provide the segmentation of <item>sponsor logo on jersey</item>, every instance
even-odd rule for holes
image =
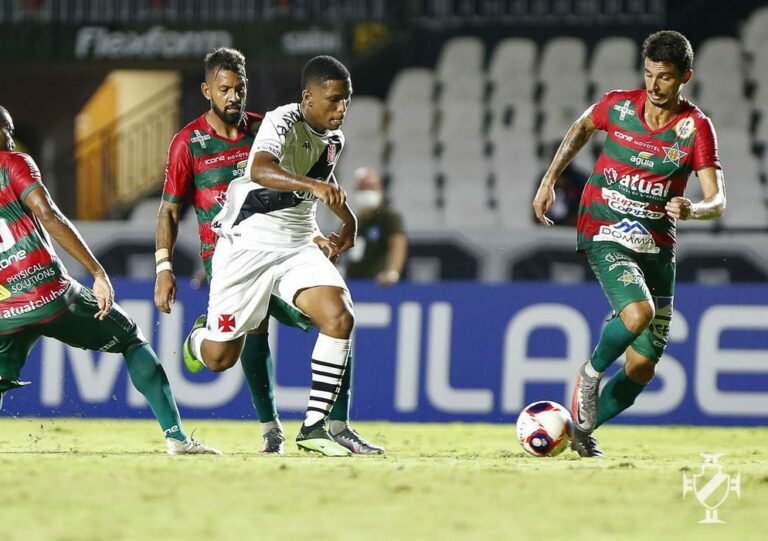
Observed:
[[[609,225],[605,225],[601,226],[598,234],[594,237],[593,241],[609,241],[618,243],[638,253],[658,253],[659,249],[649,231],[641,224],[636,221],[624,218],[621,222]]]
[[[4,287],[5,286],[0,285],[0,301],[4,300],[8,298],[12,295],[10,291]]]
[[[32,288],[42,283],[48,279],[56,276],[56,271],[52,268],[45,268],[41,263],[36,263],[31,267],[20,271],[8,278],[6,283],[14,293],[18,293]]]
[[[671,185],[671,181],[661,182],[654,182],[641,178],[639,174],[633,175],[625,175],[620,178],[618,184],[632,193],[636,193],[660,200],[666,200],[668,196]]]
[[[619,139],[620,139],[624,140],[628,142],[632,142],[634,139],[634,137],[626,134],[617,130],[614,130],[614,135]]]
[[[628,215],[639,218],[658,219],[663,217],[665,213],[648,210],[649,203],[637,201],[627,198],[619,192],[602,187],[602,194],[603,198],[611,209],[622,214]]]
[[[608,185],[612,185],[619,180],[619,176],[614,168],[604,168],[603,173]]]
[[[678,138],[682,139],[686,139],[694,133],[696,129],[694,120],[690,116],[682,119],[675,125],[674,130]]]
[[[631,270],[624,270],[621,276],[616,280],[623,284],[625,288],[632,284],[636,284],[638,285],[642,284],[642,278],[638,273]]]
[[[624,121],[626,116],[635,116],[634,106],[630,100],[625,100],[622,105],[616,104],[612,108],[620,113],[619,120]]]
[[[19,316],[32,311],[38,308],[40,308],[62,296],[67,290],[70,284],[66,281],[62,279],[60,288],[52,291],[46,295],[42,295],[37,299],[28,301],[27,303],[19,306],[12,306],[3,310],[0,313],[0,318],[4,319]]]
[[[3,270],[9,267],[13,264],[26,259],[27,255],[27,251],[22,249],[15,253],[10,255],[6,258],[0,260],[0,270]]]
[[[638,155],[630,157],[630,161],[636,165],[651,168],[653,168],[655,164],[651,158],[653,156],[651,153],[643,151],[638,154]]]
[[[336,145],[332,143],[328,145],[327,150],[327,162],[330,166],[330,164],[334,164],[336,159]]]
[[[672,147],[662,147],[665,153],[665,157],[662,163],[672,163],[676,166],[679,166],[679,161],[686,156],[688,153],[681,151],[677,142],[675,142]]]

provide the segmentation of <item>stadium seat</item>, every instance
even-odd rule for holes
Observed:
[[[441,227],[442,222],[442,212],[438,205],[440,197],[436,180],[436,166],[433,159],[427,156],[421,156],[421,159],[411,159],[402,155],[396,150],[391,157],[389,165],[389,179],[388,196],[394,207],[403,213],[407,227],[411,229],[425,229]]]
[[[753,55],[761,46],[768,42],[768,6],[754,10],[742,26],[740,33],[741,40],[744,50]]]
[[[370,96],[354,96],[351,102],[349,110],[343,124],[343,131],[348,138],[359,137],[382,137],[384,113],[384,104],[379,98]]]
[[[156,223],[158,217],[158,213],[160,205],[160,201],[159,197],[150,197],[139,202],[131,209],[130,216],[130,221],[138,223]]]
[[[470,75],[481,73],[483,69],[485,47],[483,42],[480,38],[472,36],[460,36],[448,40],[444,45],[437,60],[436,71],[437,77],[440,82],[444,83],[449,79],[455,77],[461,78]]]
[[[404,105],[410,105],[415,106],[419,104],[431,103],[434,95],[434,74],[432,70],[425,68],[406,68],[399,71],[395,77],[390,87],[387,98],[387,109],[391,111],[393,107]]]
[[[542,54],[540,68],[540,81],[542,85],[542,108],[554,104],[564,104],[574,100],[580,103],[586,100],[587,76],[585,67],[586,53],[586,46],[582,39],[572,37],[558,37],[550,40],[544,47]]]
[[[592,98],[594,102],[608,91],[616,89],[629,89],[640,88],[642,80],[638,67],[639,53],[637,43],[630,38],[622,37],[608,37],[602,39],[596,46],[591,59],[589,80],[593,86]]]
[[[437,137],[439,141],[445,143],[454,138],[462,140],[473,139],[480,139],[483,128],[484,118],[484,111],[479,102],[465,101],[467,102],[457,102],[442,108],[440,114],[440,122]]]
[[[492,89],[490,106],[491,110],[497,110],[510,104],[531,103],[535,96],[537,75],[536,70],[537,51],[535,43],[531,40],[524,38],[506,38],[498,44],[494,50],[489,63],[488,78]]]
[[[750,80],[755,86],[755,92],[753,98],[755,103],[759,106],[764,107],[768,107],[768,40],[755,51],[752,61],[751,68],[748,72]]]
[[[749,137],[746,133],[739,131],[721,130],[718,137],[720,157],[723,165],[726,180],[727,194],[727,210],[722,220],[723,225],[730,228],[737,227],[762,228],[768,228],[768,208],[766,204],[766,192],[760,178],[760,168],[756,157],[751,153]]]
[[[462,159],[462,155],[455,155],[441,162],[440,169],[442,171],[445,225],[463,229],[492,226],[498,224],[497,217],[495,210],[491,205],[491,196],[489,188],[489,177],[488,166],[484,160]]]

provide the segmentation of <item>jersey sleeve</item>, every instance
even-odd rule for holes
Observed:
[[[594,105],[591,116],[594,124],[596,128],[604,131],[608,129],[608,114],[610,103],[616,95],[616,91],[610,91],[603,95]]]
[[[722,168],[719,158],[718,153],[717,137],[713,125],[709,118],[705,117],[698,122],[697,132],[694,137],[693,152],[691,164],[694,171],[709,167]]]
[[[34,160],[28,155],[21,153],[13,153],[8,162],[8,168],[10,175],[10,183],[15,193],[22,202],[31,191],[38,187],[43,186],[40,172]]]
[[[182,202],[191,191],[194,184],[194,162],[187,143],[185,139],[184,131],[176,134],[170,145],[168,159],[166,167],[162,198],[167,201],[174,203]]]
[[[281,162],[284,154],[285,134],[291,129],[284,117],[272,112],[266,114],[262,122],[254,141],[252,148],[251,156],[257,152],[264,151],[273,155]]]

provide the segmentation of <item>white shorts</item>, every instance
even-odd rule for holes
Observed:
[[[207,328],[210,332],[206,339],[221,342],[231,341],[256,328],[267,317],[270,298],[273,294],[298,310],[294,303],[295,297],[300,290],[317,286],[334,286],[348,291],[346,283],[336,268],[314,243],[286,251],[260,251],[241,247],[244,242],[237,239],[233,241],[223,237],[218,240],[212,260],[212,277],[210,285]]]

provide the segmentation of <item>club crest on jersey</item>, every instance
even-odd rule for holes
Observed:
[[[674,130],[678,138],[682,139],[686,139],[690,137],[696,131],[694,119],[690,117],[687,117],[682,119],[675,125]]]
[[[626,116],[635,116],[634,108],[630,100],[625,100],[622,105],[616,104],[612,108],[620,113],[619,118],[620,121],[624,121]]]
[[[624,246],[638,253],[657,253],[660,251],[649,231],[643,225],[636,221],[625,218],[621,222],[608,225],[601,226],[598,234],[594,236],[593,241],[606,241],[615,242]]]
[[[336,152],[336,145],[332,143],[328,145],[327,150],[327,163],[330,165],[335,163],[337,153]]]
[[[662,163],[672,163],[676,166],[679,166],[679,161],[683,158],[688,155],[688,153],[680,150],[677,142],[675,142],[672,147],[662,147],[665,153],[665,157]]]
[[[230,332],[234,331],[236,325],[235,322],[235,316],[231,314],[220,314],[218,321],[218,327],[221,332]]]
[[[641,278],[639,274],[632,272],[628,270],[624,270],[621,276],[616,280],[623,284],[625,288],[632,284],[641,284]]]
[[[193,130],[194,136],[189,140],[193,143],[197,143],[203,148],[207,148],[205,141],[210,140],[211,136],[208,134],[204,133],[199,130]]]

